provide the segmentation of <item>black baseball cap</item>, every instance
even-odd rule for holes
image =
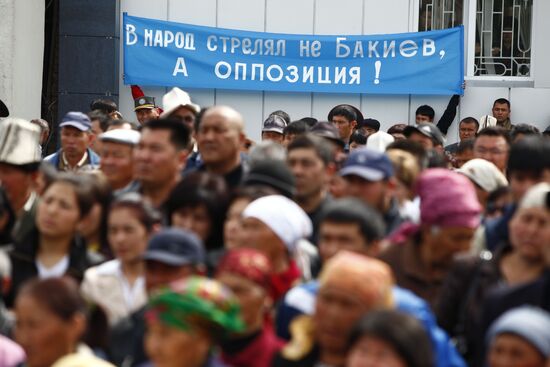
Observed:
[[[143,260],[154,260],[172,266],[195,265],[205,264],[205,251],[201,240],[192,232],[177,228],[166,228],[153,235],[149,241],[148,247],[143,256]]]

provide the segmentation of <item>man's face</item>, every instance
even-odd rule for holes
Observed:
[[[545,358],[543,356],[534,346],[523,338],[511,333],[502,333],[494,338],[490,346],[488,354],[488,365],[491,367],[507,367],[511,366],[534,367],[541,367],[545,366]]]
[[[91,123],[91,132],[94,138],[92,142],[89,147],[97,153],[100,151],[101,144],[101,142],[98,138],[99,135],[103,133],[102,129],[101,128],[99,120],[92,120]]]
[[[216,113],[206,114],[201,122],[199,130],[197,132],[197,142],[203,161],[207,165],[218,166],[222,166],[226,163],[235,161],[240,153],[240,148],[244,140],[244,135],[236,125],[220,112]]]
[[[434,144],[432,140],[432,139],[425,135],[418,132],[413,132],[409,135],[408,139],[412,141],[416,142],[422,145],[426,150],[430,150],[434,148]]]
[[[184,167],[187,155],[187,151],[177,149],[175,145],[170,141],[171,134],[170,130],[162,129],[150,129],[146,128],[142,132],[140,141],[134,151],[134,170],[135,178],[140,181],[143,185],[150,186],[165,185],[170,182],[174,181],[177,176]]]
[[[30,194],[35,175],[27,172],[9,164],[4,163],[0,163],[0,185],[5,189],[9,202],[15,211],[19,211],[24,205]]]
[[[444,227],[437,230],[432,230],[432,228],[427,228],[423,230],[422,235],[424,245],[428,246],[429,255],[430,261],[432,266],[441,270],[448,270],[449,266],[456,255],[469,251],[475,230],[471,228],[461,227]]]
[[[90,133],[82,131],[74,127],[70,126],[65,126],[61,128],[61,146],[65,155],[68,159],[77,160],[81,159],[86,151],[90,144],[93,139],[93,135]]]
[[[475,158],[481,158],[489,161],[496,165],[502,172],[505,172],[508,158],[509,148],[505,138],[501,136],[478,136],[475,141],[474,146],[474,152]]]
[[[468,161],[475,158],[474,156],[474,152],[471,148],[466,150],[460,152],[460,153],[456,152],[455,159],[456,167],[459,168],[461,167]]]
[[[505,103],[495,103],[492,110],[493,115],[497,120],[498,124],[504,121],[509,118],[510,114],[510,110],[507,104]]]
[[[332,121],[331,122],[337,127],[339,131],[340,137],[342,139],[346,142],[348,141],[357,123],[355,120],[351,121],[349,120],[344,116],[338,115],[336,115],[332,117]]]
[[[132,181],[134,172],[133,147],[127,144],[117,143],[106,141],[102,143],[100,153],[101,157],[100,166],[100,170],[104,173],[112,188],[116,190],[124,187]]]
[[[193,266],[190,265],[176,266],[169,265],[155,260],[145,260],[145,276],[146,290],[149,295],[156,290],[169,284],[170,283],[180,279],[183,279],[192,275],[195,274],[195,270]]]
[[[289,151],[287,161],[296,181],[296,195],[297,199],[306,199],[320,195],[322,191],[326,189],[330,178],[325,165],[314,149],[306,148],[298,148]]]
[[[514,202],[518,203],[527,191],[533,186],[544,180],[541,176],[536,176],[528,172],[517,171],[509,172],[509,183],[512,196]]]
[[[422,123],[432,123],[433,121],[433,119],[427,115],[417,114],[416,117],[416,122],[417,124]]]
[[[321,223],[319,229],[319,241],[318,246],[322,262],[324,263],[340,251],[343,250],[351,251],[366,255],[375,256],[376,254],[369,253],[369,244],[361,232],[360,227],[358,223],[341,223],[328,220]]]
[[[460,126],[459,127],[459,135],[460,141],[463,141],[469,139],[473,139],[475,136],[477,131],[476,126],[476,124],[471,122],[461,122]]]
[[[367,204],[375,208],[381,212],[385,211],[384,205],[388,187],[388,182],[383,180],[377,181],[369,181],[355,175],[348,175],[344,177],[347,183],[347,196],[350,196],[358,198]]]
[[[346,289],[341,289],[335,286],[328,285],[321,287],[317,296],[315,314],[314,312],[315,332],[316,340],[322,350],[329,351],[336,354],[345,354],[347,337],[352,328],[362,316],[369,311],[371,307],[362,302],[358,296]]]
[[[283,134],[273,131],[263,131],[261,137],[263,142],[264,141],[271,141],[275,142],[279,144],[283,144],[284,137]]]
[[[145,123],[150,120],[154,120],[159,118],[159,113],[157,108],[143,108],[136,111],[135,111],[138,122],[143,125]]]
[[[193,133],[194,131],[194,125],[196,118],[196,114],[188,108],[183,106],[181,106],[170,114],[169,117],[177,119],[183,122],[189,127],[191,132]]]

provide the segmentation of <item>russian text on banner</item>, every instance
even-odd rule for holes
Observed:
[[[184,24],[129,16],[124,13],[124,80],[126,84],[248,90],[383,94],[461,94],[464,80],[463,63],[463,27],[427,32],[379,35],[352,36],[340,35],[302,35],[249,32]]]

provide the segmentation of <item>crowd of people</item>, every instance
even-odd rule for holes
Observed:
[[[460,141],[446,146],[446,136],[461,98],[453,95],[442,117],[434,123],[435,111],[429,106],[420,106],[412,123],[396,124],[385,132],[376,118],[366,118],[356,107],[341,103],[330,110],[324,122],[309,116],[294,120],[283,110],[274,111],[263,123],[261,143],[246,138],[242,114],[230,106],[199,107],[185,91],[175,87],[163,97],[161,105],[133,85],[136,118],[123,118],[113,100],[93,100],[89,111],[66,113],[54,130],[47,121],[13,118],[0,102],[0,366],[55,367],[95,366],[220,367],[463,367],[550,367],[550,130],[511,122],[509,100],[495,100],[490,116],[462,118],[458,126]],[[59,132],[60,148],[48,153],[50,134]]]

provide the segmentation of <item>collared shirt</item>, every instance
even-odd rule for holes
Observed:
[[[66,157],[63,151],[61,154],[61,159],[59,163],[59,169],[62,171],[73,171],[75,172],[84,169],[85,167],[86,166],[90,164],[87,151],[85,151],[83,156],[79,162],[74,166],[71,166]]]

